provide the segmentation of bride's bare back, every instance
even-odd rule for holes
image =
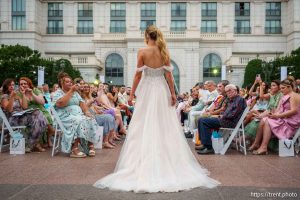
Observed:
[[[143,63],[143,65],[145,65],[152,68],[158,68],[164,65],[160,51],[158,47],[156,46],[147,46],[149,47],[142,48],[141,51]]]

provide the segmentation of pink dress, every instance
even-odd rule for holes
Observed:
[[[287,118],[272,119],[267,117],[265,118],[268,122],[270,126],[272,132],[277,138],[282,139],[288,139],[293,137],[297,130],[300,126],[300,107],[298,107],[298,110],[296,114]],[[282,96],[281,101],[280,99],[278,113],[282,113],[287,111],[291,109],[290,104],[290,96],[288,95],[284,95],[286,96]]]

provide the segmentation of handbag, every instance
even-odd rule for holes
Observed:
[[[287,157],[294,156],[294,145],[293,140],[286,139],[282,139],[280,140],[279,141],[279,156],[282,157]]]
[[[10,139],[10,154],[25,154],[25,139],[21,133],[17,132],[15,132]]]
[[[94,148],[97,149],[102,149],[103,137],[103,128],[102,126],[98,126],[98,127],[96,131],[96,136],[97,140],[95,144],[94,142]]]
[[[214,150],[215,154],[220,154],[220,153],[224,146],[224,140],[221,134],[214,130],[212,133],[212,137],[211,138],[212,142],[212,146]]]

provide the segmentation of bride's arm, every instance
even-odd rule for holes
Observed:
[[[135,74],[134,81],[133,79],[133,84],[129,99],[128,101],[132,101],[134,99],[134,95],[137,87],[141,79],[142,75],[142,71],[138,71],[138,69]],[[143,60],[143,54],[142,50],[140,50],[138,51],[137,66],[138,68],[143,66],[144,65]]]
[[[172,101],[172,105],[175,105],[176,103],[176,96],[174,86],[174,79],[171,71],[166,71],[165,74],[166,79],[170,90]],[[169,62],[165,64],[168,66],[170,66],[170,62]]]

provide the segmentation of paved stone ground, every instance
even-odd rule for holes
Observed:
[[[202,166],[208,169],[211,173],[211,177],[221,182],[220,186],[214,189],[209,189],[197,188],[192,190],[175,193],[137,194],[130,192],[120,192],[98,189],[91,186],[95,181],[112,172],[117,161],[122,144],[120,143],[117,149],[113,150],[97,150],[97,154],[95,158],[76,159],[70,158],[64,154],[59,154],[53,158],[50,155],[50,150],[44,153],[32,153],[24,155],[11,155],[7,152],[0,154],[0,200],[9,199],[41,199],[45,200],[64,199],[93,199],[110,200],[114,199],[123,200],[163,200],[167,199],[178,200],[227,199],[300,199],[300,161],[299,157],[283,158],[274,153],[266,156],[243,155],[235,150],[229,150],[225,156],[215,155],[199,155],[195,154]]]

